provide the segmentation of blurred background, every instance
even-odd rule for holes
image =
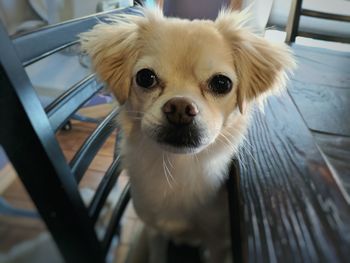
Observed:
[[[9,34],[13,35],[32,30],[39,27],[64,21],[69,19],[73,19],[95,13],[128,6],[133,5],[133,0],[0,0],[0,18],[8,30]],[[205,18],[214,19],[219,9],[223,6],[234,6],[241,8],[250,7],[254,15],[253,17],[255,25],[260,29],[264,29],[266,26],[278,29],[283,30],[287,24],[288,16],[292,0],[258,0],[254,1],[250,0],[223,0],[219,1],[205,0],[194,0],[190,1],[182,0],[145,0],[146,5],[152,6],[158,3],[162,4],[166,15],[190,18]],[[316,32],[325,33],[331,32],[336,35],[343,36],[350,36],[350,29],[345,22],[339,22],[333,21],[329,23],[318,19],[306,17],[301,20],[301,29],[311,29]],[[350,11],[350,0],[335,0],[331,1],[323,0],[308,0],[303,3],[305,8],[339,14],[348,15]]]

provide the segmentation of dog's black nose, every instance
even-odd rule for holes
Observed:
[[[175,125],[185,125],[190,124],[193,120],[194,118],[199,112],[198,108],[195,103],[185,98],[172,98],[163,105],[162,109],[167,118],[169,122]]]

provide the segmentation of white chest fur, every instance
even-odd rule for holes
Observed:
[[[222,147],[218,149],[208,149],[196,155],[191,155],[171,154],[162,150],[147,138],[138,138],[136,142],[130,141],[125,142],[123,149],[124,160],[131,182],[133,200],[136,211],[141,218],[149,225],[171,235],[180,235],[192,228],[197,222],[199,217],[207,217],[205,221],[212,222],[205,214],[216,214],[206,210],[217,207],[213,203],[217,193],[223,182],[227,173],[232,153],[228,151],[227,147]]]

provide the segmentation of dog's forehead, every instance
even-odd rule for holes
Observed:
[[[223,44],[224,40],[223,36],[218,32],[211,22],[205,21],[184,21],[180,20],[180,21],[175,20],[175,21],[170,20],[166,23],[161,23],[154,28],[151,32],[152,41],[154,45],[157,45],[162,48],[169,52],[183,52],[178,55],[189,55],[188,51],[189,52],[199,51],[201,50],[205,51],[212,50],[219,50],[219,46]]]
[[[214,26],[214,23],[210,21],[187,21],[173,19],[158,25],[148,31],[145,40],[147,44],[143,50],[142,55],[147,57],[148,61],[162,70],[168,69],[172,71],[189,73],[195,70],[200,72],[223,71],[230,65],[233,65],[232,60],[231,51],[224,38]]]

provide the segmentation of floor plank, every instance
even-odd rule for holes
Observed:
[[[8,163],[1,169],[0,170],[0,194],[1,194],[12,184],[16,177],[16,173],[10,163]]]
[[[285,95],[279,98],[272,98],[266,103],[265,114],[257,112],[253,124],[249,130],[248,141],[251,146],[243,150],[243,160],[240,164],[241,191],[244,201],[243,207],[244,211],[243,229],[245,229],[245,250],[248,256],[248,262],[284,262],[288,258],[295,262],[345,262],[350,256],[350,208],[341,192],[332,174],[319,151],[312,136],[289,96]]]
[[[1,237],[0,248],[0,252],[5,252],[10,250],[14,246],[21,242],[35,238],[42,232],[46,231],[46,227],[42,220],[30,218],[25,218],[9,216],[0,215],[0,233]]]
[[[343,190],[343,194],[345,195],[349,205],[350,205],[350,137],[338,136],[316,132],[313,132],[313,135],[317,143],[321,149],[329,163],[329,165],[333,171],[333,175],[334,175],[339,186]]]

